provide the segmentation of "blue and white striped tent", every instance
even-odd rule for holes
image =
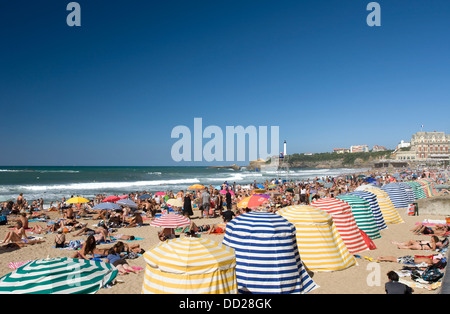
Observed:
[[[236,217],[227,224],[223,244],[234,249],[236,257],[236,275],[239,293],[270,294],[307,293],[318,287],[308,274],[300,258],[296,240],[296,227],[281,215],[267,212],[253,211]]]
[[[399,185],[406,195],[406,197],[409,205],[415,202],[416,200],[414,192],[411,186],[407,184],[404,182],[397,182],[398,186]]]
[[[383,230],[387,228],[385,221],[378,203],[376,195],[373,194],[366,191],[355,191],[348,194],[351,195],[359,196],[369,201],[370,207],[372,211],[373,216],[379,229],[379,230]]]
[[[381,189],[388,193],[388,195],[392,202],[395,208],[398,209],[407,208],[409,204],[408,201],[408,197],[406,194],[405,190],[401,188],[399,184],[395,183],[390,183],[385,185],[381,188]]]

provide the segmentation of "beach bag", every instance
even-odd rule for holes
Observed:
[[[7,223],[7,216],[0,216],[0,225],[6,225]]]
[[[364,241],[369,248],[371,250],[375,250],[377,248],[375,244],[370,238],[363,230],[359,229],[360,233],[361,234]]]
[[[68,245],[69,248],[75,250],[81,247],[82,245],[82,244],[81,240],[71,240]]]
[[[428,267],[423,271],[420,271],[416,269],[412,270],[411,275],[411,279],[418,282],[424,281],[429,283],[433,283],[436,282],[441,279],[444,275],[445,274],[438,269],[438,268],[433,265]]]

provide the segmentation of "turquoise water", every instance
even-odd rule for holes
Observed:
[[[92,197],[98,194],[126,194],[137,191],[144,191],[153,192],[170,190],[175,191],[184,190],[191,185],[196,183],[215,186],[219,185],[226,181],[231,184],[249,184],[255,181],[259,183],[278,177],[282,179],[302,180],[310,178],[329,176],[336,176],[340,174],[351,173],[358,171],[354,169],[293,169],[287,174],[274,171],[264,172],[257,172],[245,170],[217,169],[205,167],[20,167],[0,166],[0,199],[11,198],[16,198],[19,193],[24,193],[24,197],[29,200],[37,199],[42,197],[45,201],[51,201],[60,200],[63,196],[68,197],[75,195],[86,197]]]

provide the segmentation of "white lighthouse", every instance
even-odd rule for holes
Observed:
[[[284,152],[283,150],[284,156],[286,156],[287,150],[286,151],[287,145],[286,140],[284,140]]]

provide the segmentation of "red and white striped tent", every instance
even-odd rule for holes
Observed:
[[[352,212],[351,207],[348,203],[336,198],[321,198],[323,199],[318,199],[311,203],[312,206],[317,207],[327,212],[331,215],[336,227],[348,249],[350,253],[356,253],[369,249],[358,227]]]

